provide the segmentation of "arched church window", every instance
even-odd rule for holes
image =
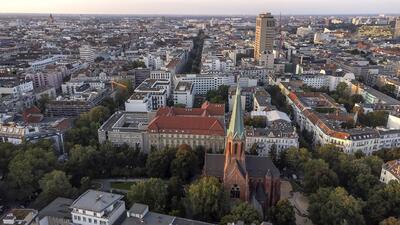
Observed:
[[[237,155],[238,145],[236,142],[234,145],[234,154]]]
[[[240,198],[240,187],[236,184],[232,186],[230,193],[230,198]]]

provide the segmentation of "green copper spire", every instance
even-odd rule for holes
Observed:
[[[231,137],[234,139],[244,139],[245,137],[245,132],[243,118],[242,109],[241,98],[241,94],[240,89],[238,84],[237,88],[233,106],[232,113],[229,126],[227,133],[227,137]]]

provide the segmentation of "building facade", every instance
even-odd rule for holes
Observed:
[[[256,34],[254,46],[254,57],[257,62],[260,58],[260,57],[264,52],[273,51],[274,46],[275,30],[275,20],[271,13],[264,13],[266,14],[261,14],[257,17],[256,22]]]
[[[72,209],[71,213],[72,217],[72,223],[79,225],[114,225],[117,221],[125,212],[125,202],[122,200],[123,196],[118,194],[102,192],[89,189],[75,200],[70,207]]]
[[[381,172],[380,181],[387,184],[392,180],[400,182],[400,159],[396,160],[393,160],[383,164]]]

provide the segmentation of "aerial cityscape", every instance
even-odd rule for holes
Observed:
[[[15,0],[2,3],[0,10],[0,225],[370,225],[400,225],[400,0],[339,0],[335,1],[307,0],[233,1],[189,0],[45,0],[39,1]]]

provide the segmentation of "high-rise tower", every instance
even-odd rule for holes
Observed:
[[[254,57],[256,61],[258,61],[260,57],[261,54],[266,51],[273,51],[275,34],[275,30],[276,22],[274,18],[271,13],[265,13],[259,15],[256,20],[256,34],[254,46]]]
[[[393,38],[395,39],[400,38],[400,18],[399,16],[396,20],[395,25]]]

